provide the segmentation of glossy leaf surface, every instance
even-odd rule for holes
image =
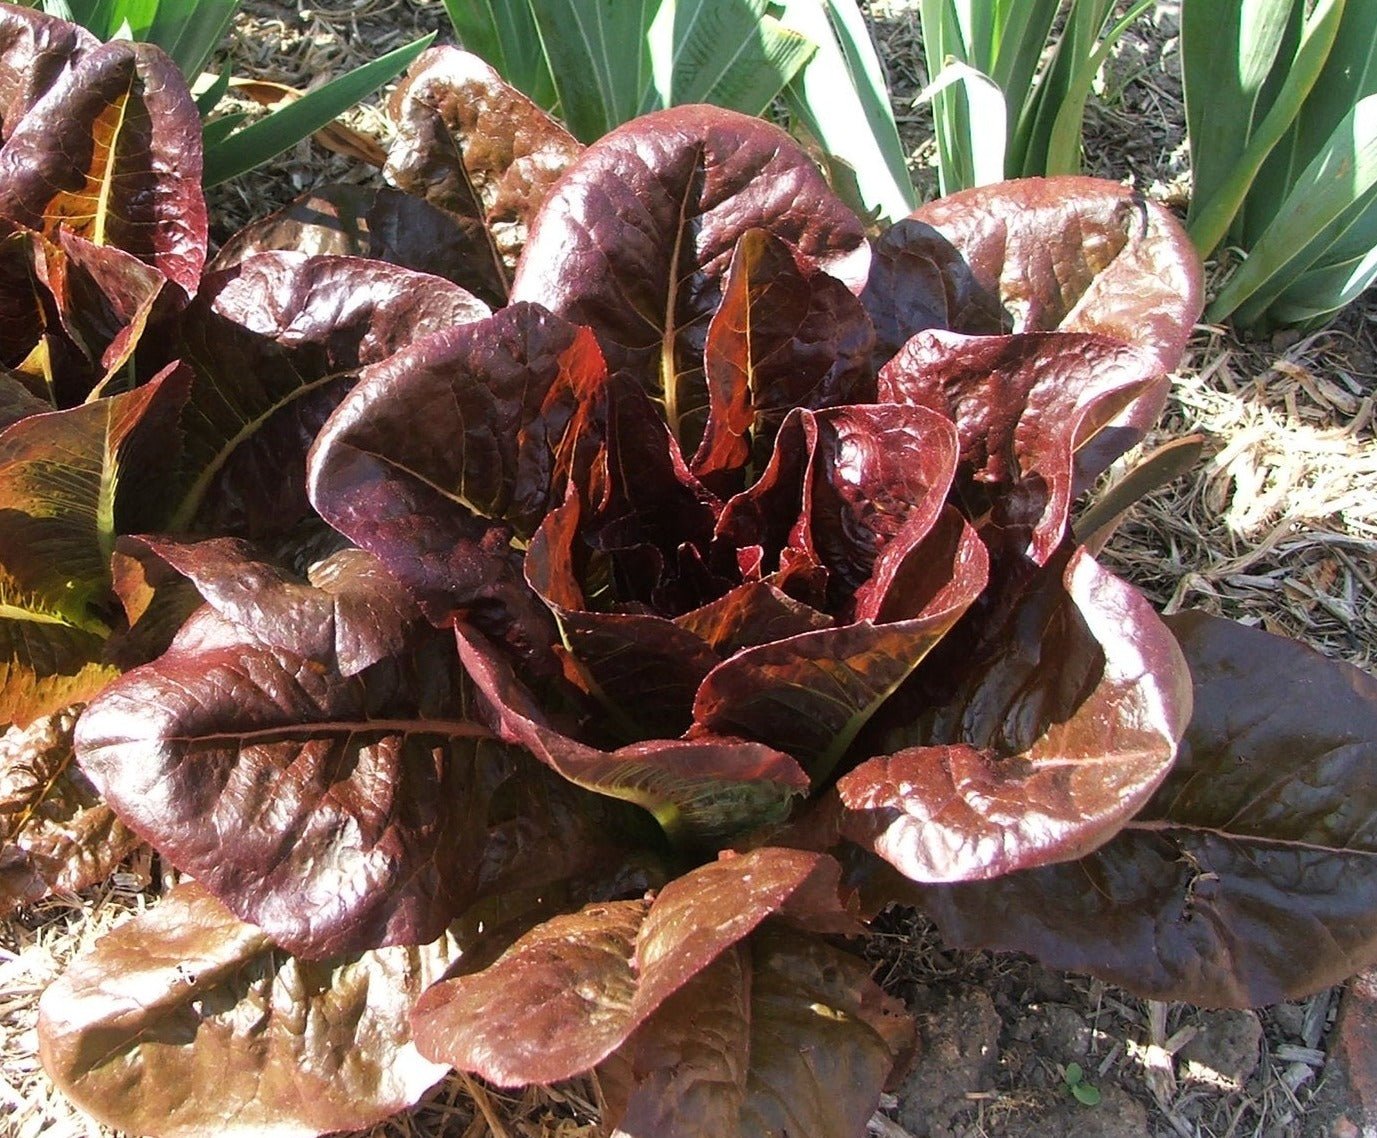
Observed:
[[[163,657],[126,674],[87,708],[77,729],[81,766],[128,823],[235,910],[269,932],[276,943],[311,959],[382,944],[427,941],[501,878],[508,888],[535,886],[607,860],[621,830],[614,804],[563,784],[526,756],[499,744],[474,714],[471,689],[460,671],[450,638],[426,626],[365,553],[346,549],[314,567],[309,583],[246,557],[242,549],[221,541],[185,547],[153,545],[191,575],[213,603],[191,619]],[[508,812],[513,795],[536,811],[514,829]],[[562,847],[558,863],[532,856],[546,838]]]
[[[85,52],[76,66],[64,73],[15,128],[0,149],[0,214],[53,238],[61,227],[97,245],[113,245],[152,265],[191,294],[196,291],[205,257],[208,221],[201,189],[202,155],[199,117],[183,77],[166,55],[148,45],[114,41]]]
[[[1015,332],[1060,330],[1098,333],[1148,349],[1162,373],[1176,368],[1203,300],[1199,264],[1180,225],[1161,207],[1120,186],[1090,178],[1065,176],[1054,178],[1029,178],[956,193],[921,207],[912,217],[937,229],[961,253],[982,288],[997,297]]]
[[[85,54],[98,45],[98,40],[76,24],[8,3],[0,12],[0,143],[10,136],[21,119],[49,88]]]
[[[513,269],[527,239],[529,225],[549,189],[583,148],[568,132],[476,55],[448,46],[431,49],[418,60],[392,99],[392,114],[398,134],[389,153],[386,175],[396,186],[458,217],[474,261],[487,288],[474,290],[500,303],[507,295]]]
[[[1072,497],[1131,441],[1126,437],[1100,438],[1119,413],[1139,399],[1158,400],[1166,386],[1151,357],[1130,345],[1102,336],[1057,332],[971,338],[932,330],[915,336],[880,372],[879,388],[882,401],[928,407],[949,416],[958,425],[963,471],[963,498],[979,500],[966,490],[972,481],[995,498],[991,519],[1002,543],[1042,565],[1052,556],[1066,532]]]
[[[443,625],[462,607],[478,602],[499,606],[520,641],[535,654],[547,654],[554,635],[552,619],[526,585],[509,536],[527,537],[563,490],[578,431],[570,429],[591,391],[605,380],[606,369],[592,336],[533,305],[514,305],[489,320],[453,328],[372,369],[320,433],[311,456],[311,499],[315,508],[330,524],[376,555],[414,593],[431,619]]]
[[[278,252],[261,254],[207,281],[203,293],[183,316],[176,341],[159,346],[161,354],[183,358],[196,373],[183,426],[184,458],[167,518],[169,527],[256,537],[289,531],[308,511],[305,492],[305,455],[320,427],[366,366],[379,362],[428,333],[488,315],[486,305],[452,283],[372,260]]]
[[[633,803],[651,812],[673,839],[689,845],[714,847],[755,824],[783,820],[793,799],[808,789],[807,775],[791,756],[768,745],[705,729],[685,738],[654,738],[612,750],[592,746],[563,731],[539,708],[529,689],[518,680],[508,662],[479,635],[459,627],[460,654],[470,675],[482,692],[502,737],[529,750],[555,771],[580,786]]]
[[[157,1138],[197,1138],[204,1134],[311,1136],[370,1125],[414,1104],[444,1073],[444,1067],[421,1058],[412,1040],[408,1014],[411,1003],[459,954],[448,935],[424,946],[387,948],[310,963],[285,954],[259,929],[240,921],[196,883],[180,885],[156,907],[106,935],[47,990],[40,1004],[40,1053],[49,1076],[77,1103],[108,1125]]]
[[[1369,774],[1377,728],[1377,681],[1350,666],[1325,660],[1306,646],[1203,614],[1186,612],[1169,620],[1190,664],[1196,706],[1175,767],[1158,792],[1118,836],[1086,858],[981,884],[926,890],[922,902],[951,942],[1030,951],[1055,967],[1085,970],[1154,997],[1218,1006],[1249,1007],[1310,994],[1361,969],[1377,949],[1377,870]]]
[[[482,254],[454,216],[415,196],[391,188],[336,184],[309,191],[291,204],[245,227],[224,244],[208,268],[212,271],[227,270],[259,252],[293,251],[315,256],[345,256],[369,258],[449,280],[496,307],[504,303],[505,296],[481,270]]]
[[[801,851],[767,848],[708,864],[672,881],[652,900],[612,901],[551,919],[524,936],[486,970],[439,983],[419,1000],[412,1020],[421,1052],[504,1085],[551,1082],[584,1072],[602,1060],[698,972],[796,898],[809,909],[827,911],[829,890],[834,926],[846,926],[835,891],[837,872],[831,859]]]
[[[841,834],[873,850],[915,881],[952,881],[996,877],[1028,866],[1074,858],[1109,839],[1166,778],[1190,712],[1189,678],[1174,639],[1139,594],[1081,553],[1076,553],[1058,581],[1049,567],[978,647],[962,643],[958,629],[938,666],[949,671],[933,680],[940,685],[965,668],[951,695],[907,725],[892,727],[883,744],[890,753],[867,760],[837,783]],[[887,709],[898,718],[903,704]]]
[[[153,314],[167,280],[157,269],[112,246],[97,246],[63,229],[50,241],[35,231],[15,228],[0,240],[0,359],[53,406],[69,408],[86,400],[124,366]],[[0,233],[11,229],[8,223],[0,222]]]
[[[763,468],[784,415],[797,406],[815,410],[840,404],[870,402],[874,397],[870,353],[873,336],[859,301],[837,279],[825,273],[801,271],[787,245],[764,229],[748,231],[739,241],[723,284],[722,300],[709,325],[705,344],[706,418],[702,441],[690,466],[695,476],[708,483],[738,474],[751,460],[756,469]]]
[[[617,1138],[651,1134],[674,1138],[703,1134],[728,1134],[764,1138],[798,1132],[819,1138],[850,1138],[863,1132],[890,1072],[912,1039],[912,1024],[899,1001],[885,996],[870,978],[865,962],[815,939],[771,927],[730,949],[683,986],[599,1068],[599,1083],[607,1100],[606,1123]]]
[[[684,439],[680,422],[705,403],[702,355],[707,322],[720,301],[723,278],[737,242],[749,229],[764,228],[795,246],[806,263],[824,269],[858,291],[869,260],[860,224],[830,190],[807,155],[775,127],[734,113],[708,107],[681,107],[645,116],[616,130],[589,148],[546,200],[513,283],[512,299],[538,301],[570,320],[594,327],[612,369],[627,369],[663,405],[672,433]]]
[[[929,541],[913,543],[895,572],[906,608],[837,627],[810,631],[746,649],[728,658],[706,677],[697,694],[694,719],[703,727],[769,741],[799,758],[817,785],[824,782],[867,723],[971,605],[986,583],[988,559],[982,543],[952,512]]]
[[[255,550],[240,540],[224,538],[189,544],[145,537],[143,545],[189,579],[220,616],[271,645],[336,666],[346,678],[406,648],[406,631],[420,614],[404,590],[371,555],[356,549],[343,549],[310,567],[307,582],[257,555]]]
[[[860,298],[874,326],[876,336],[875,363],[881,364],[895,356],[909,338],[929,329],[958,331],[970,335],[989,335],[1006,331],[997,295],[980,284],[959,250],[930,225],[907,217],[886,229],[873,243],[870,273]]]
[[[72,733],[75,717],[69,712],[43,718],[22,732],[13,730],[0,739],[0,915],[18,906],[35,904],[56,890],[72,893],[107,878],[139,842],[117,819],[73,763]]]

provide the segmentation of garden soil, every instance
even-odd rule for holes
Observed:
[[[1024,956],[951,950],[919,915],[900,909],[886,914],[866,947],[880,984],[909,1003],[921,1033],[920,1058],[870,1122],[869,1132],[882,1138],[1357,1138],[1363,1131],[1361,1075],[1334,1061],[1342,989],[1257,1011],[1219,1011],[1141,1000],[1092,978],[1046,970]],[[1190,432],[1205,436],[1199,469],[1141,502],[1102,556],[1167,610],[1196,606],[1307,641],[1328,655],[1377,669],[1377,415],[1377,306],[1369,296],[1320,333],[1255,342],[1237,340],[1225,327],[1199,326],[1155,443]],[[112,1134],[76,1112],[42,1075],[34,1030],[38,996],[70,959],[123,919],[154,904],[166,885],[155,858],[144,851],[102,888],[50,900],[0,925],[0,1138],[71,1138]],[[1161,0],[1151,20],[1127,38],[1106,67],[1087,115],[1086,172],[1128,182],[1179,211],[1190,189],[1177,51],[1177,4]],[[441,0],[247,0],[230,47],[235,73],[304,88],[432,30],[451,38]],[[590,1138],[598,1132],[598,1089],[591,1079],[512,1095],[455,1075],[440,1085],[416,1111],[364,1132],[374,1138]],[[388,132],[377,101],[352,113],[330,149],[310,139],[264,169],[216,189],[211,199],[214,236],[221,238],[320,182],[376,180],[379,172],[356,155]],[[868,15],[887,67],[916,181],[930,197],[935,183],[928,117],[913,101],[925,81],[915,0],[871,0]]]

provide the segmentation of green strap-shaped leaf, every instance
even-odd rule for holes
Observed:
[[[1065,92],[1052,120],[1045,153],[1037,168],[1026,168],[1015,172],[1033,175],[1075,174],[1080,172],[1080,147],[1085,104],[1090,94],[1093,83],[1115,44],[1152,4],[1154,0],[1140,0],[1107,31],[1088,54],[1071,57]]]
[[[160,47],[170,55],[189,82],[194,81],[223,37],[240,6],[240,0],[172,0],[154,4],[153,18],[141,38]]]
[[[1321,320],[1355,300],[1377,277],[1377,189],[1356,202],[1350,211],[1355,219],[1344,228],[1340,237],[1322,253],[1312,268],[1301,274],[1272,302],[1268,315],[1273,322],[1287,326],[1307,324]]]
[[[1273,223],[1263,233],[1245,261],[1206,312],[1207,320],[1220,321],[1237,312],[1236,321],[1245,326],[1259,319],[1269,303],[1296,274],[1309,266],[1302,256],[1310,242],[1347,209],[1377,186],[1377,94],[1361,99],[1342,121],[1319,154],[1299,177]]]
[[[1253,131],[1246,147],[1213,196],[1193,206],[1189,229],[1192,241],[1202,255],[1208,254],[1224,239],[1264,161],[1285,134],[1319,75],[1338,31],[1344,0],[1322,0],[1307,21],[1297,52],[1285,71],[1285,78],[1273,104]]]
[[[1213,198],[1244,151],[1256,116],[1266,111],[1259,104],[1265,82],[1272,71],[1295,5],[1294,0],[1238,0],[1220,5],[1187,1],[1182,10],[1181,45],[1184,89],[1193,185],[1190,219],[1195,220],[1204,204]]]
[[[226,139],[206,152],[203,180],[205,186],[212,186],[243,173],[266,161],[327,124],[347,109],[402,72],[434,40],[431,34],[392,51],[337,78]]]
[[[701,0],[695,3],[663,3],[649,29],[652,86],[642,93],[642,112],[682,104],[705,102],[755,115],[761,114],[815,53],[814,43],[798,32],[785,27],[769,13],[769,0]]]
[[[528,0],[445,0],[445,7],[459,40],[463,46],[495,67],[502,76],[547,111],[556,109],[558,98]]]
[[[558,96],[561,116],[577,139],[590,143],[622,123],[634,118],[642,108],[642,95],[650,86],[652,73],[648,35],[659,6],[657,0],[564,0],[558,3],[533,3],[531,9]]]
[[[893,220],[907,215],[917,204],[880,64],[854,0],[786,0],[780,18],[784,26],[800,33],[818,47],[811,61],[784,91],[791,116],[813,136],[830,155],[834,185],[866,212]]]

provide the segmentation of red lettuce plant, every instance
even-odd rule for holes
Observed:
[[[125,650],[75,730],[80,769],[127,826],[194,880],[86,954],[44,997],[40,1030],[45,1066],[70,1096],[111,1123],[145,1134],[316,1133],[366,1124],[411,1103],[450,1066],[511,1086],[597,1072],[609,1133],[857,1136],[911,1047],[912,1025],[843,940],[893,900],[923,905],[955,941],[1020,947],[1159,996],[1238,1006],[1299,994],[1339,979],[1377,957],[1370,781],[1377,689],[1371,678],[1273,636],[1196,614],[1164,620],[1070,536],[1072,503],[1156,416],[1200,305],[1198,265],[1170,216],[1124,188],[1082,178],[1012,183],[949,197],[872,238],[781,131],[727,111],[686,107],[633,121],[582,152],[546,116],[458,52],[426,55],[400,93],[392,178],[431,200],[330,191],[247,230],[134,359],[152,379],[112,401],[180,387],[168,472],[113,550]]]

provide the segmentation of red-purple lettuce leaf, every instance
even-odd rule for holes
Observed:
[[[162,357],[183,358],[196,374],[182,428],[184,455],[180,477],[164,497],[168,499],[167,529],[262,538],[290,532],[310,511],[305,488],[307,451],[323,423],[367,366],[381,362],[426,334],[487,316],[488,308],[465,290],[438,278],[365,259],[278,252],[256,255],[230,271],[207,279],[201,294],[182,316],[177,335],[157,347]]]
[[[50,261],[46,284],[52,289],[59,318],[68,336],[88,355],[102,381],[108,384],[132,356],[148,326],[173,313],[183,300],[174,290],[166,290],[167,278],[157,269],[116,247],[96,245],[63,228],[56,234],[61,257]],[[54,385],[60,404],[67,405],[90,397],[90,388],[75,388],[59,374]]]
[[[876,332],[875,357],[878,362],[892,358],[910,337],[928,329],[949,330],[971,335],[991,335],[1006,332],[998,296],[980,285],[959,250],[930,225],[906,217],[892,225],[873,241],[870,273],[860,298]]]
[[[191,295],[198,287],[207,245],[207,213],[201,187],[202,149],[200,119],[184,78],[168,57],[151,45],[117,41],[92,48],[58,79],[19,122],[0,148],[0,215],[54,239],[63,228],[97,245],[117,247],[156,268]]]
[[[914,336],[879,372],[879,397],[884,402],[929,407],[957,423],[963,476],[957,500],[993,499],[989,517],[1001,545],[1044,565],[1065,536],[1072,497],[1084,488],[1086,475],[1099,472],[1081,470],[1077,461],[1088,443],[1122,411],[1152,388],[1168,386],[1148,352],[1104,336],[1067,333],[1033,333],[978,338],[931,330]],[[1102,448],[1096,461],[1119,456]]]
[[[0,9],[0,143],[8,138],[24,115],[84,54],[99,45],[99,41],[77,24],[12,4],[4,4]]]
[[[208,273],[230,269],[258,252],[293,251],[314,255],[365,257],[450,280],[496,308],[505,304],[505,290],[497,291],[482,270],[482,258],[474,253],[471,235],[464,231],[454,216],[412,195],[393,188],[334,183],[308,191],[291,204],[243,228],[226,242],[208,265]]]
[[[1203,270],[1183,228],[1165,208],[1116,183],[1077,175],[1047,178],[1027,178],[960,192],[921,206],[911,217],[934,227],[954,245],[969,266],[980,289],[997,297],[1015,332],[1060,330],[1097,333],[1137,346],[1152,355],[1158,374],[1176,369],[1203,304]],[[1079,454],[1078,472],[1085,486],[1116,457],[1138,443],[1162,413],[1167,393],[1165,385],[1150,387]]]
[[[124,671],[148,662],[165,652],[181,628],[204,601],[194,584],[157,555],[138,537],[119,536],[111,557],[111,590],[123,613],[123,621],[117,624],[105,646],[105,660]]]
[[[280,952],[263,931],[236,918],[198,884],[186,883],[173,890],[157,907],[116,928],[76,960],[40,1001],[39,1055],[50,1077],[73,1101],[107,1125],[152,1138],[197,1138],[209,1134],[235,1136],[309,1136],[370,1126],[416,1103],[446,1071],[421,1056],[414,1045],[408,1015],[412,1001],[459,955],[459,945],[448,933],[421,947],[401,946],[344,955],[313,964]]]
[[[1081,860],[1018,873],[988,882],[923,889],[918,895],[951,944],[1031,951],[1050,966],[1090,972],[1149,997],[1215,1006],[1248,1007],[1306,996],[1367,967],[1377,958],[1377,847],[1371,773],[1377,751],[1377,680],[1349,665],[1325,659],[1303,644],[1193,611],[1166,618],[1190,665],[1196,699],[1175,766],[1153,798],[1111,841]]]
[[[44,242],[41,236],[30,230],[13,227],[0,220],[0,366],[15,370],[30,388],[47,392],[51,389],[51,368],[44,374],[37,350],[47,337],[49,325],[58,323],[51,295],[42,282]]]
[[[73,892],[107,878],[138,844],[138,839],[118,821],[110,807],[102,801],[73,761],[72,732],[76,715],[67,711],[37,720],[26,730],[13,729],[0,740],[0,917],[19,906],[35,904],[55,891]]]
[[[138,466],[156,465],[185,393],[184,376],[170,375],[156,378],[137,390],[76,407],[27,417],[0,433],[0,566],[17,587],[38,597],[75,627],[95,628],[99,623],[89,605],[102,601],[109,584],[109,561],[119,526],[119,504],[126,476],[137,477]]]
[[[595,431],[583,430],[585,445],[601,434],[602,444],[577,470],[564,503],[548,513],[530,543],[525,561],[525,578],[558,618],[569,677],[621,721],[623,741],[681,733],[689,726],[694,690],[718,659],[709,646],[668,618],[731,584],[717,581],[702,561],[716,521],[715,503],[690,474],[648,396],[636,385],[617,381],[606,389]],[[597,593],[597,612],[588,597]]]
[[[0,724],[25,725],[44,715],[93,696],[118,674],[118,670],[104,662],[105,630],[71,626],[63,614],[48,607],[44,599],[19,588],[12,579],[0,574]]]
[[[790,597],[766,581],[756,580],[736,587],[714,600],[675,619],[675,623],[707,644],[718,657],[724,659],[740,650],[833,625],[834,618]]]
[[[874,740],[880,753],[840,778],[831,803],[841,835],[872,850],[916,882],[946,882],[989,878],[1027,867],[1076,858],[1108,840],[1156,789],[1168,772],[1191,709],[1189,675],[1175,640],[1141,596],[1081,551],[1044,569],[983,643],[971,644],[957,628],[937,668],[956,673],[955,690],[938,706],[924,708],[913,698],[913,721],[894,725]],[[904,713],[903,699],[886,710],[892,718]]]
[[[707,403],[702,358],[709,320],[720,302],[723,279],[737,242],[750,229],[764,228],[796,248],[806,264],[826,270],[857,292],[864,282],[869,256],[860,222],[831,191],[806,153],[776,127],[734,112],[703,106],[684,106],[650,114],[623,125],[589,147],[549,194],[533,226],[512,287],[512,299],[538,301],[568,319],[594,328],[613,371],[625,370],[662,404],[671,431],[691,454],[699,439],[682,430],[684,418]]]
[[[392,98],[391,111],[397,130],[384,173],[395,186],[457,216],[464,232],[469,269],[485,286],[473,290],[500,305],[507,296],[512,272],[526,242],[529,224],[551,187],[583,149],[574,137],[476,55],[446,45],[428,50],[414,64]]]
[[[421,615],[409,596],[372,555],[356,548],[342,549],[310,567],[306,581],[266,559],[244,541],[222,537],[192,544],[145,536],[141,544],[194,583],[199,593],[221,617],[244,628],[264,643],[337,668],[346,678],[406,648],[408,631]]]
[[[596,1071],[606,1105],[602,1120],[614,1138],[697,1138],[704,1135],[734,1135],[751,1138],[796,1134],[817,1138],[853,1138],[864,1133],[885,1084],[912,1044],[913,1024],[899,1000],[886,996],[871,979],[869,964],[818,939],[769,926],[725,952],[672,995]]]
[[[125,364],[154,312],[167,280],[160,272],[117,248],[92,244],[62,229],[52,242],[32,230],[17,229],[0,238],[0,359],[24,378],[27,386],[61,408],[75,406],[85,400]]]
[[[1139,346],[1153,355],[1157,372],[1168,373],[1178,365],[1203,301],[1201,266],[1181,226],[1164,207],[1117,183],[1085,176],[1061,176],[1049,178],[1026,178],[963,191],[929,202],[914,212],[912,219],[932,226],[953,245],[969,267],[978,287],[997,297],[1015,332],[1060,331],[1096,333]],[[984,333],[990,330],[950,325],[954,330]]]
[[[413,592],[430,618],[441,626],[469,609],[491,610],[498,628],[485,624],[495,635],[514,638],[530,658],[546,657],[556,635],[552,618],[524,582],[518,545],[529,538],[554,502],[562,500],[570,468],[587,442],[581,423],[606,380],[606,368],[593,336],[534,305],[518,304],[484,321],[447,330],[369,370],[319,434],[310,458],[310,490],[312,505],[330,524],[376,556]]]
[[[793,758],[767,745],[704,731],[689,739],[659,738],[607,750],[585,743],[543,712],[529,689],[516,677],[510,662],[474,629],[456,625],[460,655],[469,674],[482,693],[497,732],[508,741],[521,745],[565,778],[582,787],[639,805],[653,814],[667,834],[681,845],[713,847],[755,825],[783,821],[793,800],[808,788],[807,776]]]
[[[690,435],[703,438],[689,468],[709,486],[741,489],[747,466],[764,469],[776,434],[787,413],[796,406],[811,409],[874,401],[874,376],[869,363],[874,332],[859,301],[841,282],[828,274],[799,265],[789,245],[763,228],[746,232],[738,242],[722,286],[721,304],[712,316],[705,341],[706,427],[686,407],[680,416],[690,425]]]
[[[546,921],[515,942],[498,960],[483,970],[441,981],[422,996],[412,1014],[415,1037],[421,1053],[506,1086],[552,1082],[585,1072],[613,1052],[673,994],[772,915],[796,911],[801,920],[821,925],[823,931],[853,931],[857,928],[842,908],[837,894],[838,866],[829,857],[796,850],[763,848],[744,855],[729,855],[672,880],[652,899],[603,902]]]
[[[278,944],[311,959],[383,944],[428,941],[480,894],[488,867],[489,809],[506,780],[550,778],[531,759],[499,743],[477,719],[450,637],[402,614],[397,606],[375,604],[377,581],[358,571],[322,581],[337,588],[335,644],[321,660],[272,644],[302,624],[279,594],[257,609],[235,608],[238,624],[202,609],[159,660],[124,675],[87,708],[77,728],[77,750],[83,768],[129,826],[152,841],[172,863],[195,876],[243,918],[262,926]],[[609,805],[585,794],[586,833],[571,833],[560,865],[529,867],[537,882],[603,858],[619,824]],[[340,672],[341,645],[369,647],[399,641],[406,647],[348,677]]]
[[[577,579],[592,576],[599,592],[604,591],[607,577],[617,577],[616,587],[607,592],[600,606],[611,611],[640,611],[640,606],[677,613],[716,589],[702,556],[711,539],[720,504],[691,476],[653,401],[641,388],[621,375],[591,388],[566,435],[564,450],[570,453],[568,491],[557,522],[547,513],[540,530],[550,532],[550,562],[565,561],[556,592],[571,598],[563,608],[582,607]],[[533,585],[545,575],[528,564],[527,574]],[[541,533],[536,531],[530,562]]]
[[[863,405],[793,413],[779,430],[770,462],[755,484],[729,501],[718,520],[714,556],[734,560],[746,576],[774,575],[787,593],[789,553],[818,570],[818,606],[843,619],[873,617],[875,578],[884,563],[919,544],[940,516],[958,463],[957,436],[949,419],[927,408],[892,405]]]
[[[988,580],[988,554],[973,529],[949,508],[924,539],[890,549],[903,557],[888,580],[883,606],[863,614],[858,622],[811,631],[742,650],[719,665],[701,684],[694,705],[695,728],[766,740],[795,756],[807,769],[815,786],[826,781],[872,716],[896,692],[977,598]]]
[[[578,518],[581,506],[573,497],[549,515],[531,543],[525,565],[527,580],[558,618],[565,675],[575,686],[607,709],[606,738],[624,741],[681,735],[692,723],[692,705],[697,686],[719,660],[708,642],[666,617],[646,612],[617,611],[609,612],[586,611],[584,597],[574,572],[574,543],[581,540],[569,520]]]
[[[6,369],[0,368],[0,431],[22,419],[52,410],[51,404],[32,393],[28,385],[15,375]]]

